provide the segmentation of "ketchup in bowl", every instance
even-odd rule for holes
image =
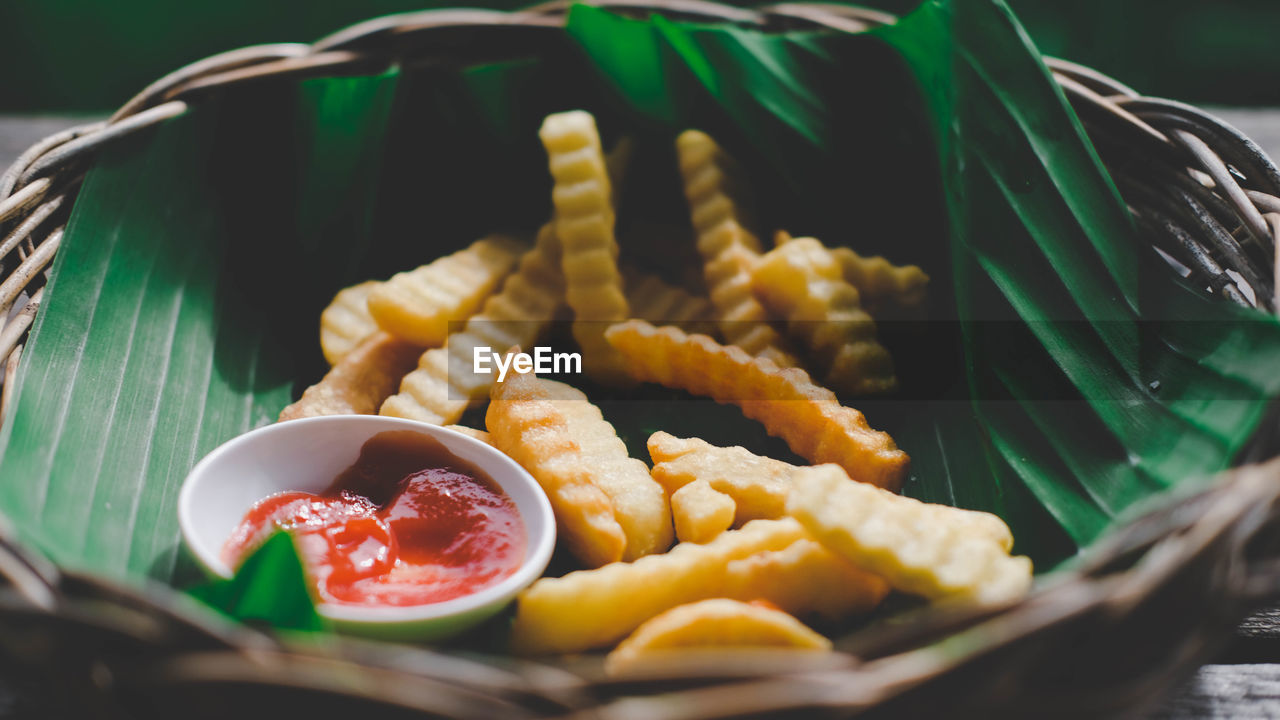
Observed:
[[[323,493],[281,492],[260,500],[249,510],[223,546],[222,558],[234,567],[278,528],[291,532],[317,598],[324,603],[367,606],[413,606],[439,602],[467,595],[493,585],[516,572],[526,555],[525,526],[513,502],[486,473],[447,450],[436,438],[408,430],[380,432],[365,442],[355,463],[342,472]]]

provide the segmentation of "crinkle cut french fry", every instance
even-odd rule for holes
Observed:
[[[606,673],[612,675],[623,673],[642,664],[645,658],[690,648],[739,647],[781,647],[817,651],[830,651],[832,642],[783,611],[741,601],[724,598],[714,598],[675,607],[645,622],[606,657],[605,664]]]
[[[696,244],[704,262],[704,275],[710,298],[717,310],[721,333],[729,342],[742,348],[749,354],[767,357],[782,367],[799,365],[782,336],[768,323],[769,317],[765,309],[752,294],[750,277],[762,249],[759,240],[745,228],[741,215],[741,209],[731,196],[732,161],[707,134],[689,129],[678,136],[676,146],[683,184],[697,238]]]
[[[745,190],[742,184],[743,173],[735,160],[704,132],[691,129],[683,132],[676,138],[676,152],[695,231],[699,233],[699,244],[710,243],[711,247],[699,248],[706,256],[711,256],[724,245],[738,245],[757,254],[763,250],[760,240],[750,229],[752,222],[745,216],[748,205],[742,201]]]
[[[768,359],[752,357],[737,347],[720,345],[704,335],[688,335],[673,327],[657,328],[643,321],[633,320],[612,326],[605,334],[625,359],[629,370],[635,378],[738,405],[746,416],[758,420],[768,432],[783,439],[798,454],[815,463],[834,462],[844,468],[856,480],[890,488],[898,488],[910,460],[886,433],[872,430],[860,411],[840,405],[833,392],[814,384],[806,372],[797,368],[781,369]]]
[[[321,314],[320,341],[323,354],[331,366],[337,365],[340,360],[363,340],[378,330],[378,325],[369,312],[367,301],[369,294],[382,283],[378,281],[367,281],[340,290]]]
[[[787,318],[789,331],[813,352],[826,373],[826,385],[838,390],[861,394],[889,391],[897,386],[891,355],[878,341],[875,320],[862,308],[858,291],[842,277],[839,261],[815,238],[797,238],[781,245],[765,254],[752,273],[752,289],[767,308]]]
[[[513,346],[530,347],[548,326],[563,296],[563,281],[559,266],[559,244],[551,224],[540,229],[535,247],[522,256],[517,270],[506,280],[500,292],[489,297],[480,313],[468,319],[464,328],[449,338],[444,348],[434,348],[422,354],[418,367],[402,379],[399,392],[382,404],[381,414],[412,419],[440,425],[456,422],[469,405],[487,398],[494,375],[474,372],[473,347],[486,347],[499,353]]]
[[[474,314],[508,274],[528,247],[512,236],[492,235],[475,242],[469,247],[411,271],[397,274],[371,291],[368,297],[369,312],[380,327],[399,338],[426,347],[437,346],[445,342],[451,321],[461,321]]]
[[[470,403],[469,395],[460,389],[450,387],[464,372],[469,374],[470,368],[457,368],[456,372],[450,369],[451,355],[447,348],[434,348],[421,354],[417,368],[408,373],[401,379],[399,392],[387,398],[380,407],[379,414],[386,416],[405,418],[436,425],[452,424],[462,417]]]
[[[889,497],[868,486],[849,482],[837,466],[826,465],[798,469],[792,478],[794,486],[788,501],[788,509],[822,544],[855,565],[883,577],[894,588],[931,599],[962,598],[985,604],[999,604],[1019,599],[1030,588],[1032,569],[1028,557],[1011,557],[992,539],[967,535],[960,529],[938,521],[922,502],[896,496]]]
[[[318,383],[308,388],[298,401],[288,406],[280,413],[279,420],[283,421],[316,416],[346,414],[376,414],[379,406],[394,391],[402,376],[409,371],[422,351],[420,347],[397,339],[384,332],[376,331],[347,353]]]
[[[681,542],[706,543],[727,530],[734,524],[735,502],[731,496],[715,489],[704,480],[697,480],[684,485],[671,494],[670,504],[676,535]]]
[[[690,483],[706,482],[714,489],[730,497],[736,504],[736,525],[752,519],[770,519],[784,516],[792,477],[797,466],[771,458],[756,455],[741,447],[716,447],[698,438],[682,439],[660,431],[649,437],[648,448],[653,463],[652,476],[670,493],[677,493]],[[931,517],[930,521],[955,528],[967,537],[987,538],[1006,552],[1012,550],[1013,538],[1010,528],[997,515],[926,502],[924,509]],[[888,502],[915,502],[881,489]]]
[[[741,447],[719,448],[696,438],[685,440],[660,431],[652,434],[648,441],[649,454],[654,464],[650,474],[673,496],[673,511],[676,495],[689,485],[701,482],[731,499],[735,510],[731,523],[740,525],[752,519],[771,519],[783,516],[793,466],[783,462],[755,455]]]
[[[596,406],[580,391],[568,385],[548,380],[536,380],[567,422],[570,435],[579,446],[580,460],[589,470],[592,482],[609,497],[615,517],[628,539],[622,560],[629,561],[669,548],[673,538],[671,511],[665,490],[650,475],[645,462],[630,457],[626,446]]]
[[[886,597],[891,587],[883,579],[851,564],[807,535],[781,550],[760,553],[730,561],[725,568],[724,595],[740,599],[763,599],[795,615],[816,615],[831,621],[871,611]]]
[[[574,437],[568,421],[551,398],[545,385],[531,374],[516,374],[493,386],[490,404],[486,414],[486,423],[493,445],[525,468],[547,493],[556,517],[559,534],[573,554],[588,567],[600,567],[620,560],[625,552],[627,539],[624,531],[615,516],[613,505],[608,495],[592,481],[590,465],[582,458],[581,447]]]
[[[666,610],[685,603],[713,597],[724,597],[725,567],[733,560],[787,547],[808,535],[793,519],[751,522],[740,530],[725,532],[709,544],[680,543],[666,553],[647,556],[630,563],[615,563],[592,570],[573,572],[558,578],[542,578],[520,594],[512,634],[512,647],[522,654],[534,654],[575,652],[615,644],[645,621]]]
[[[492,446],[492,439],[489,432],[461,425],[452,424],[443,426],[446,429],[454,431],[485,443]]]
[[[668,284],[659,276],[633,271],[624,272],[625,285],[631,316],[660,325],[673,325],[690,332],[699,332],[709,335],[716,330],[714,321],[715,311],[709,300],[696,296],[681,288]]]
[[[873,316],[881,319],[900,318],[919,318],[923,312],[927,302],[929,277],[917,265],[895,266],[882,256],[863,257],[848,247],[836,247],[831,252],[841,266],[844,279],[856,287],[862,295],[864,305]]]
[[[927,301],[929,276],[916,265],[898,266],[881,256],[864,257],[849,247],[839,246],[828,249],[840,265],[844,279],[859,291],[863,307],[877,320],[894,319],[917,319],[923,314]],[[781,245],[794,239],[790,234],[780,229],[775,236],[775,245]]]
[[[614,352],[602,335],[608,323],[628,318],[629,310],[617,264],[618,247],[614,234],[615,215],[610,182],[594,118],[584,111],[569,111],[548,116],[544,121],[539,134],[548,155],[549,168],[554,182],[552,198],[556,213],[555,227],[562,246],[562,267],[566,283],[566,299],[574,314],[573,335],[583,351],[584,370],[594,378],[611,384],[627,384],[629,380]]]

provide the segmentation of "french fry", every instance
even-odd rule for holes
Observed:
[[[936,518],[924,503],[903,497],[885,495],[868,486],[849,482],[837,466],[827,465],[796,470],[787,508],[822,544],[855,565],[881,576],[894,588],[931,599],[960,598],[983,604],[1000,604],[1019,599],[1030,588],[1032,568],[1028,557],[1011,557],[994,540],[973,536]]]
[[[520,594],[512,634],[512,648],[523,654],[575,652],[615,644],[649,618],[678,605],[712,597],[723,597],[724,569],[729,562],[771,550],[782,550],[808,534],[792,519],[752,522],[740,530],[724,533],[708,544],[681,543],[664,554],[650,555],[630,563],[615,563],[591,570],[573,572],[559,578],[542,578]]]
[[[827,248],[840,265],[844,279],[859,291],[863,307],[876,319],[919,319],[926,310],[929,276],[916,265],[898,266],[881,256],[865,257],[848,247]],[[775,236],[775,245],[781,245],[794,239],[788,232],[779,229]]]
[[[759,553],[730,561],[726,566],[723,595],[740,599],[763,599],[795,615],[816,615],[831,621],[872,611],[887,595],[891,587],[881,578],[855,566],[807,535],[780,550]]]
[[[719,448],[699,439],[681,439],[661,431],[651,435],[648,441],[649,453],[654,464],[651,474],[673,497],[683,489],[693,483],[704,482],[712,489],[729,497],[733,501],[736,512],[731,523],[740,525],[752,519],[773,519],[785,516],[786,497],[790,489],[790,478],[795,467],[781,461],[755,455],[741,447]]]
[[[466,426],[453,424],[442,426],[446,429],[455,431],[490,445],[493,444],[491,436],[488,432]]]
[[[706,543],[727,530],[734,524],[735,502],[731,496],[715,489],[704,480],[698,480],[684,485],[671,494],[670,502],[676,535],[681,542]]]
[[[668,284],[658,276],[634,271],[624,272],[625,287],[631,316],[659,325],[673,325],[689,332],[699,332],[710,335],[715,329],[714,317],[715,311],[709,300],[696,296],[681,288]]]
[[[560,536],[576,557],[589,567],[601,567],[620,560],[626,551],[627,537],[616,517],[610,497],[592,481],[591,466],[582,458],[581,447],[574,437],[568,421],[551,398],[544,382],[529,374],[519,374],[493,386],[491,401],[486,416],[486,423],[493,445],[528,470],[548,495],[555,515]]]
[[[615,215],[610,180],[594,118],[583,110],[552,114],[545,119],[539,134],[548,155],[549,166],[554,182],[552,198],[556,213],[555,230],[562,244],[561,264],[566,283],[566,301],[574,313],[573,334],[583,352],[584,369],[591,377],[610,384],[627,384],[629,380],[614,350],[602,337],[608,323],[629,318],[629,310],[617,264],[618,247],[614,234]]]
[[[321,380],[307,389],[298,401],[288,406],[280,413],[279,420],[283,421],[315,416],[345,414],[376,414],[379,406],[394,391],[402,376],[409,371],[422,351],[420,347],[397,339],[384,332],[375,331],[339,360]]]
[[[782,461],[756,455],[741,447],[716,447],[698,438],[682,439],[660,431],[649,437],[648,448],[654,464],[651,474],[672,495],[674,511],[676,494],[689,484],[703,482],[734,500],[737,512],[734,523],[739,525],[753,519],[771,519],[784,516],[793,474],[798,467]],[[925,503],[922,510],[930,515],[930,521],[955,528],[967,537],[984,538],[996,543],[1006,553],[1012,549],[1013,537],[1007,524],[996,515],[938,504]],[[886,502],[916,503],[882,489]]]
[[[929,276],[916,265],[897,266],[880,256],[863,257],[848,247],[839,247],[832,250],[832,254],[841,265],[844,279],[856,287],[862,295],[864,305],[873,316],[880,319],[917,319],[923,316],[927,305]]]
[[[721,333],[730,343],[739,346],[749,354],[766,357],[782,367],[799,366],[784,339],[768,322],[768,314],[751,292],[751,273],[759,259],[761,248],[759,240],[746,229],[740,206],[732,197],[733,162],[707,134],[689,129],[678,136],[676,146],[683,184],[697,238],[696,244],[704,262],[704,275],[710,298],[717,310]]]
[[[380,407],[379,415],[404,418],[437,425],[445,425],[453,423],[460,419],[471,402],[471,393],[460,386],[460,379],[469,376],[471,368],[459,365],[455,371],[451,371],[450,364],[453,355],[448,348],[434,348],[421,354],[417,367],[403,377],[400,383],[399,392],[387,398]],[[455,351],[461,343],[455,342],[450,344]]]
[[[815,463],[833,462],[844,468],[853,479],[896,490],[910,461],[887,434],[872,430],[860,411],[840,405],[833,392],[814,384],[805,372],[797,368],[781,369],[768,359],[752,357],[739,348],[720,345],[704,335],[688,335],[673,327],[657,328],[643,321],[633,320],[612,326],[605,335],[626,360],[629,371],[639,380],[657,383],[739,406],[746,416],[760,421],[768,432],[783,439],[798,454]]]
[[[789,332],[812,351],[825,372],[826,386],[858,394],[885,392],[897,387],[890,353],[878,341],[875,320],[862,308],[858,289],[844,280],[840,265],[831,252],[814,238],[798,238],[782,244],[765,255],[752,272],[752,287],[757,297],[771,310],[787,318]]]
[[[481,402],[488,397],[494,374],[474,373],[473,348],[486,347],[499,353],[513,346],[531,346],[547,328],[563,295],[563,281],[559,267],[559,243],[552,227],[549,223],[539,233],[535,246],[522,257],[517,270],[506,280],[500,292],[489,297],[480,313],[468,319],[462,331],[453,334],[442,348],[434,348],[423,353],[416,369],[404,376],[398,393],[382,404],[381,414],[443,425],[456,422],[470,404]]]
[[[492,235],[481,239],[464,249],[408,272],[399,273],[371,290],[368,296],[369,313],[381,328],[401,339],[426,347],[440,346],[448,336],[448,322],[464,320],[473,314],[509,273],[527,247],[517,239],[502,235]]]
[[[618,437],[612,425],[604,419],[600,410],[579,390],[563,383],[540,379],[533,381],[539,384],[545,397],[554,403],[556,409],[566,420],[569,434],[579,446],[579,461],[588,468],[592,482],[609,497],[615,518],[624,531],[627,541],[622,559],[627,562],[669,548],[673,538],[671,511],[665,491],[651,476],[645,462],[630,457],[625,443]]]
[[[667,553],[644,557],[632,563],[615,563],[604,567],[537,581],[519,596],[512,638],[513,649],[524,654],[575,652],[615,644],[649,618],[678,605],[720,596],[744,601],[765,600],[794,615],[838,618],[874,608],[889,590],[883,580],[853,566],[818,544],[793,518],[754,521],[737,530],[726,531],[707,544],[680,543]]]
[[[381,281],[368,281],[340,290],[321,314],[320,341],[323,354],[331,366],[337,365],[340,360],[363,340],[378,330],[378,325],[369,312],[367,302],[368,296]]]
[[[605,658],[605,672],[610,675],[618,675],[643,664],[646,658],[692,648],[737,647],[780,647],[829,652],[831,644],[828,639],[810,629],[794,617],[779,610],[727,598],[715,598],[678,606],[662,613],[644,623]]]

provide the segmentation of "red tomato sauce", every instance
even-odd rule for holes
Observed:
[[[378,434],[365,443],[355,464],[343,471],[323,493],[282,492],[260,500],[249,510],[223,546],[223,560],[235,567],[277,528],[291,531],[318,600],[333,604],[407,606],[439,602],[476,592],[513,574],[526,556],[525,528],[513,501],[482,471],[451,453],[432,437],[412,431],[393,431]]]

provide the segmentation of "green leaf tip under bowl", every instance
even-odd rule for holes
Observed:
[[[305,571],[291,536],[286,531],[277,531],[248,556],[230,579],[219,579],[189,588],[186,593],[234,620],[253,625],[265,625],[278,630],[309,632],[322,632],[330,629],[330,625],[318,614],[308,589]]]

